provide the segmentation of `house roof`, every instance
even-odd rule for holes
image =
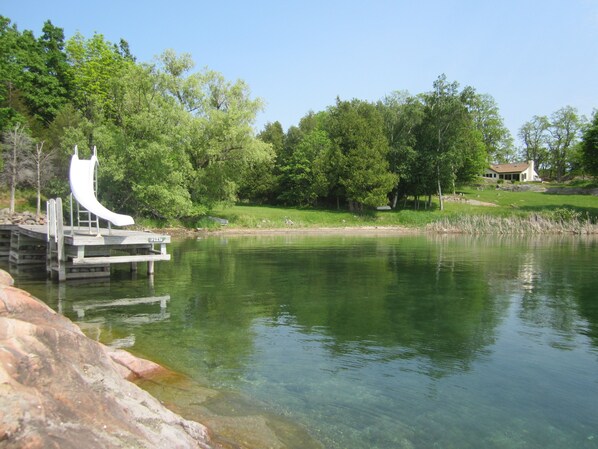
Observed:
[[[498,173],[521,173],[529,168],[529,164],[526,162],[519,162],[521,163],[499,164],[493,164],[489,167],[494,171]]]

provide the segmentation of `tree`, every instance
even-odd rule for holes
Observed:
[[[240,198],[247,199],[259,202],[273,202],[278,194],[279,178],[280,174],[277,170],[278,165],[277,161],[282,157],[285,145],[285,134],[279,121],[277,121],[273,123],[267,123],[264,128],[257,136],[259,140],[271,146],[271,150],[273,155],[272,159],[261,160],[250,163],[240,186],[239,194]]]
[[[254,138],[253,125],[256,116],[262,107],[261,99],[252,99],[247,84],[240,80],[233,83],[228,81],[218,72],[207,70],[199,73],[190,75],[182,82],[174,77],[184,76],[184,72],[170,71],[165,74],[170,86],[175,86],[168,91],[193,115],[190,120],[188,153],[196,177],[191,190],[194,200],[210,207],[217,202],[228,202],[236,200],[238,191],[245,174],[252,164],[273,159],[272,146]],[[182,85],[183,90],[173,90]]]
[[[487,156],[487,163],[505,163],[511,161],[514,155],[513,144],[513,139],[509,130],[505,127],[503,119],[500,114],[498,106],[492,96],[488,94],[478,94],[473,87],[469,87],[463,88],[462,97],[473,119],[474,126],[481,135]]]
[[[332,144],[325,131],[315,129],[303,136],[303,137],[287,160],[285,165],[280,168],[282,173],[281,182],[283,189],[279,198],[284,202],[301,206],[314,205],[319,197],[325,197],[328,192],[328,184],[325,170],[327,158]]]
[[[584,168],[587,172],[595,177],[598,177],[598,109],[594,113],[592,122],[588,125],[583,134],[582,141],[582,151]]]
[[[114,84],[123,74],[126,66],[134,63],[129,59],[122,56],[114,45],[104,39],[102,34],[95,33],[89,40],[79,33],[77,33],[66,42],[65,48],[69,64],[72,68],[72,99],[77,108],[90,120],[99,120],[103,117],[113,117],[116,112],[112,101],[113,97],[112,92]],[[92,146],[93,142],[88,142]]]
[[[68,75],[70,71],[63,49],[64,38],[62,29],[54,27],[49,20],[44,24],[42,36],[37,40],[31,31],[18,32],[16,26],[11,27],[8,19],[0,18],[0,72],[3,82],[0,89],[2,99],[4,128],[18,122],[23,123],[28,122],[32,129],[47,127],[58,111],[68,100]]]
[[[397,176],[390,172],[387,158],[389,150],[388,143],[384,131],[383,119],[375,105],[360,100],[344,101],[337,99],[336,105],[330,109],[326,127],[334,146],[339,149],[337,154],[332,150],[331,155],[338,154],[339,160],[338,186],[348,202],[350,209],[362,210],[364,206],[369,207],[377,207],[388,203],[388,195],[397,182]]]
[[[32,81],[31,92],[26,96],[31,104],[32,115],[37,118],[42,127],[47,127],[55,117],[58,112],[69,100],[72,87],[72,73],[71,68],[68,64],[64,47],[65,43],[63,29],[56,27],[49,20],[44,23],[41,35],[32,46],[35,50],[34,54],[39,56],[36,60],[37,67],[30,68],[36,75]]]
[[[49,165],[54,155],[54,151],[47,151],[44,147],[45,141],[36,142],[34,150],[31,154],[31,160],[35,170],[36,200],[36,214],[39,218],[41,214],[41,196],[42,188],[51,175],[51,171]]]
[[[23,66],[18,57],[19,51],[19,44],[20,34],[17,29],[16,25],[11,25],[10,20],[0,15],[0,132],[7,130],[18,122],[22,123],[26,121],[26,109],[21,97],[20,84],[20,77],[22,76]]]
[[[4,166],[5,173],[10,189],[10,204],[9,209],[11,214],[15,212],[15,192],[18,184],[24,176],[24,165],[27,159],[27,153],[31,151],[32,141],[25,128],[21,124],[17,124],[10,130],[4,132],[2,140],[3,144]]]
[[[579,140],[582,127],[583,120],[578,114],[576,109],[570,106],[567,106],[558,110],[551,115],[550,125],[548,129],[548,136],[547,141],[553,174],[557,181],[562,181],[570,167],[572,155],[572,151]]]
[[[424,193],[430,195],[434,186],[439,198],[440,209],[444,211],[444,203],[442,193],[446,188],[454,187],[457,180],[464,182],[480,174],[485,162],[485,156],[481,133],[475,129],[472,117],[467,108],[463,95],[458,92],[458,82],[448,83],[445,75],[441,75],[434,83],[434,90],[421,96],[424,107],[424,118],[419,128],[418,135],[419,157],[425,159],[418,164],[425,171],[424,186]]]
[[[392,208],[396,207],[399,195],[407,195],[411,188],[416,175],[415,168],[417,138],[416,131],[424,117],[423,104],[415,97],[411,96],[406,92],[394,92],[378,103],[378,108],[381,112],[384,120],[385,131],[389,144],[388,158],[390,171],[398,177],[398,183],[394,190],[392,201]]]
[[[164,218],[175,218],[192,215],[193,207],[189,190],[193,175],[188,153],[189,137],[191,133],[189,114],[169,95],[161,81],[162,75],[154,66],[129,64],[122,70],[120,78],[114,82],[110,102],[114,108],[114,120],[97,123],[93,127],[94,139],[97,144],[101,167],[99,180],[103,196],[107,203],[120,209],[129,210],[142,215]],[[85,119],[80,124],[87,125]]]
[[[522,156],[527,161],[533,161],[537,171],[547,168],[548,160],[548,151],[546,147],[547,135],[550,124],[547,117],[543,116],[534,116],[531,121],[524,123],[519,131],[519,136],[524,145]]]

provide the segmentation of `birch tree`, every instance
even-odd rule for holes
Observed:
[[[4,162],[4,173],[10,189],[10,202],[9,209],[11,214],[15,212],[15,194],[16,188],[25,172],[24,170],[27,160],[27,155],[31,150],[33,143],[25,127],[18,123],[9,130],[4,132],[2,138]]]
[[[41,194],[42,188],[51,175],[51,171],[49,168],[50,163],[55,153],[54,151],[47,151],[47,146],[44,150],[45,141],[36,142],[34,150],[31,154],[31,161],[35,171],[36,199],[36,214],[38,218],[41,216]]]

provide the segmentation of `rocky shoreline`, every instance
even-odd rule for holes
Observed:
[[[34,213],[28,212],[10,213],[9,209],[5,208],[0,210],[0,224],[29,225],[42,225],[46,224],[46,218],[45,214],[38,216]]]
[[[51,447],[97,449],[145,448],[187,448],[210,449],[216,448],[206,427],[196,422],[187,420],[167,409],[156,399],[129,380],[137,378],[146,378],[162,374],[166,370],[153,362],[137,358],[123,350],[113,350],[85,336],[75,324],[26,292],[14,287],[12,277],[0,269],[0,448],[47,448]]]

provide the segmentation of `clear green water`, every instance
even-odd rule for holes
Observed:
[[[88,334],[107,343],[120,345],[182,373],[198,383],[222,393],[216,397],[196,401],[221,414],[277,416],[306,430],[285,439],[286,447],[371,448],[598,448],[598,241],[575,238],[508,239],[463,237],[328,237],[283,236],[269,237],[216,238],[178,241],[170,246],[173,262],[158,264],[153,284],[142,272],[133,280],[127,271],[118,271],[110,282],[60,285],[23,278],[18,283],[82,325]],[[108,306],[114,299],[169,296],[163,303]],[[188,409],[193,403],[193,388],[178,396],[172,394],[166,399]]]

